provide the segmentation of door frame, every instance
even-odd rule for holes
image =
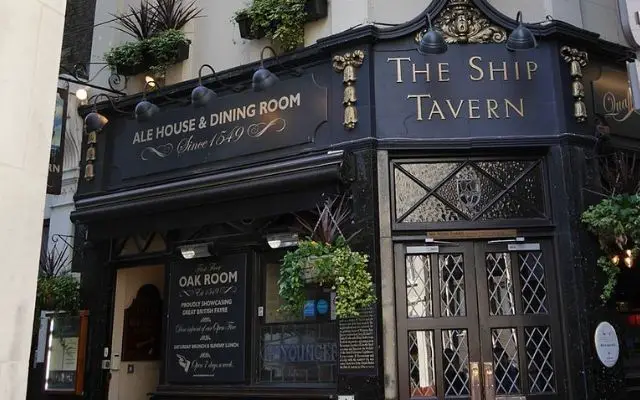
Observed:
[[[561,320],[560,298],[553,238],[544,236],[530,238],[526,243],[539,243],[545,275],[548,313],[543,315],[522,315],[522,296],[514,296],[515,315],[503,316],[489,316],[489,290],[487,284],[484,259],[486,252],[503,252],[511,255],[513,274],[512,283],[514,295],[521,293],[519,270],[520,261],[517,250],[510,251],[506,243],[489,243],[489,239],[461,239],[441,245],[438,253],[463,252],[465,261],[465,295],[467,303],[467,316],[450,319],[464,318],[471,326],[474,315],[476,328],[468,327],[469,364],[474,361],[479,362],[481,375],[483,362],[493,362],[491,329],[496,328],[513,326],[517,328],[518,360],[520,371],[520,388],[523,393],[528,393],[529,389],[525,334],[524,327],[549,326],[553,357],[555,392],[551,394],[536,394],[535,397],[541,399],[562,399],[567,395],[566,374],[567,364]],[[422,237],[405,237],[398,238],[393,242],[396,316],[398,392],[400,400],[410,400],[410,384],[408,332],[414,330],[431,330],[435,332],[452,327],[464,327],[457,323],[452,324],[442,321],[439,312],[440,295],[438,291],[438,266],[432,266],[431,279],[432,303],[433,315],[437,318],[411,318],[407,317],[406,274],[405,258],[408,246],[429,247]],[[443,389],[443,359],[438,353],[434,358],[437,393],[442,397]],[[442,349],[442,339],[440,334],[434,334],[434,349]],[[476,267],[474,260],[483,260]],[[473,390],[471,378],[469,382],[470,391]],[[477,332],[477,338],[473,338],[473,332]],[[473,370],[470,364],[469,373]]]

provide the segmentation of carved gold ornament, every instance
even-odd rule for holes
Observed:
[[[450,0],[444,10],[438,15],[433,24],[436,29],[442,33],[447,44],[501,43],[506,42],[507,34],[505,29],[492,23],[487,17],[483,15],[479,9],[473,5],[471,0]],[[415,37],[416,42],[419,43],[425,31],[421,30]]]
[[[343,93],[344,116],[343,126],[347,129],[354,129],[358,121],[356,105],[357,100],[355,84],[357,77],[356,71],[363,63],[365,55],[362,50],[354,50],[356,51],[346,53],[342,55],[337,55],[333,57],[333,67],[336,72],[343,74],[344,94]]]
[[[583,77],[582,68],[586,66],[588,62],[588,55],[586,52],[567,46],[563,46],[559,51],[565,62],[569,64],[570,74],[572,81],[571,87],[574,100],[574,116],[577,122],[585,122],[587,118],[586,106],[584,102],[585,93],[584,92]]]
[[[95,177],[94,164],[96,157],[96,153],[97,135],[95,131],[87,132],[87,148],[85,158],[86,165],[84,171],[84,179],[87,181],[91,181]],[[86,130],[86,123],[85,125],[85,132]]]

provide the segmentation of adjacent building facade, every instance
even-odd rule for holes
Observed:
[[[621,362],[606,369],[595,356],[592,331],[601,319],[615,320],[615,313],[599,308],[595,241],[583,231],[579,216],[599,189],[598,160],[604,140],[609,147],[637,151],[639,119],[628,94],[626,63],[636,55],[625,45],[616,7],[589,1],[532,3],[473,0],[439,0],[431,2],[412,1],[400,7],[385,1],[330,2],[328,16],[306,27],[304,48],[264,62],[281,81],[259,93],[250,89],[263,41],[241,41],[229,20],[240,3],[201,4],[207,17],[194,20],[186,30],[192,35],[191,57],[167,73],[166,86],[145,96],[162,111],[146,122],[132,118],[144,76],[126,80],[127,97],[98,103],[96,111],[110,119],[101,131],[84,132],[79,187],[72,219],[85,236],[79,268],[90,323],[84,390],[86,399],[118,399],[261,398],[321,399],[340,398],[370,399],[521,398],[568,399],[623,398]],[[330,306],[288,319],[277,313],[279,262],[285,249],[272,249],[265,237],[293,230],[296,214],[312,210],[328,196],[345,194],[349,201],[356,236],[351,247],[368,254],[379,301],[356,320],[335,320]],[[520,9],[538,41],[537,48],[513,53],[504,46]],[[199,108],[189,102],[200,64],[214,64],[219,79],[204,81],[219,97]],[[428,14],[449,45],[442,55],[422,55],[416,51]],[[93,61],[118,39],[102,24],[94,30]],[[309,290],[310,303],[330,302],[331,294],[319,288]],[[111,2],[97,2],[96,21],[110,11]]]

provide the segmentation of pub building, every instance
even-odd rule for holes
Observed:
[[[85,398],[170,399],[486,399],[623,399],[625,354],[623,337],[620,358],[611,369],[599,361],[592,335],[597,323],[606,319],[619,328],[617,311],[600,306],[596,242],[580,222],[581,211],[598,200],[600,155],[612,149],[638,150],[640,120],[629,93],[625,63],[636,56],[628,48],[598,39],[598,35],[554,19],[522,26],[515,16],[502,15],[484,0],[439,0],[409,22],[392,27],[361,26],[320,40],[302,50],[265,60],[259,78],[280,79],[252,90],[252,76],[261,64],[253,63],[217,73],[218,80],[204,80],[217,97],[192,103],[191,92],[202,83],[195,79],[113,101],[102,101],[80,109],[87,118],[80,183],[72,216],[82,237],[82,291],[89,325],[83,375]],[[328,197],[346,197],[351,214],[352,248],[367,254],[378,300],[357,319],[336,319],[330,291],[309,288],[308,301],[319,306],[290,317],[277,312],[279,264],[288,244],[268,238],[293,232],[297,215],[312,211]]]

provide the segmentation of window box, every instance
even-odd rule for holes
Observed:
[[[316,21],[327,17],[328,13],[328,4],[327,0],[306,0],[305,9],[307,15],[306,20],[308,22]],[[254,40],[264,38],[266,34],[263,30],[259,30],[253,33],[251,28],[252,22],[251,18],[245,13],[241,13],[236,16],[235,20],[238,25],[241,37],[245,39]]]
[[[307,14],[307,22],[316,21],[327,17],[328,13],[328,4],[327,0],[308,0],[305,6],[305,10]]]

